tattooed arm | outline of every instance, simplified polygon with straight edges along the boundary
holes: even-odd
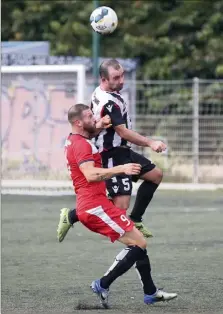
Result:
[[[108,169],[94,167],[94,163],[93,161],[89,161],[80,165],[80,169],[86,178],[88,182],[95,182],[107,180],[114,176],[118,174],[124,173],[123,168],[123,166],[117,166],[112,168],[108,168]]]
[[[85,162],[80,165],[80,169],[88,182],[93,182],[104,181],[110,179],[110,178],[119,174],[123,174],[124,173],[130,175],[139,174],[141,167],[140,165],[131,163],[114,167],[110,168],[100,168],[94,167],[94,162],[92,161],[88,161],[86,162]]]

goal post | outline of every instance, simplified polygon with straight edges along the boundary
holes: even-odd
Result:
[[[74,64],[70,65],[40,65],[18,66],[2,66],[1,69],[2,76],[4,76],[4,74],[13,74],[18,75],[26,73],[34,74],[37,73],[77,73],[77,78],[76,82],[77,86],[77,102],[84,102],[86,97],[85,97],[84,93],[86,81],[85,72],[85,65],[81,64]]]

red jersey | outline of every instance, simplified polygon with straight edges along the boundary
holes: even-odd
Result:
[[[65,145],[65,151],[67,162],[68,169],[72,180],[75,192],[77,195],[77,211],[86,210],[93,207],[99,205],[101,198],[106,198],[106,186],[104,181],[94,182],[88,182],[83,174],[80,169],[80,165],[85,162],[94,161],[94,166],[98,168],[102,168],[101,157],[97,149],[92,142],[88,139],[78,134],[70,134],[67,139]]]

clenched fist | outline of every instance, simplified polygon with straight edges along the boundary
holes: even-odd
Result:
[[[110,117],[108,116],[110,115],[106,115],[100,119],[97,123],[97,127],[99,128],[106,129],[112,126]]]
[[[123,172],[128,175],[137,175],[139,174],[141,170],[141,166],[140,164],[132,163],[127,163],[129,164],[125,164],[121,167],[123,167]]]
[[[150,148],[154,151],[158,153],[162,152],[166,150],[167,146],[164,142],[160,141],[154,141],[156,140],[152,141],[152,143],[150,143]]]

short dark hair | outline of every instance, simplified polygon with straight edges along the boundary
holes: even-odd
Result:
[[[82,112],[86,110],[90,109],[90,107],[84,104],[78,103],[80,104],[76,104],[71,107],[68,111],[68,120],[72,125],[74,121],[74,119],[76,119],[81,118],[82,116]]]
[[[115,59],[111,59],[103,61],[99,67],[99,74],[101,78],[105,78],[108,79],[108,69],[109,67],[113,67],[114,69],[119,70],[121,66],[119,62]]]

